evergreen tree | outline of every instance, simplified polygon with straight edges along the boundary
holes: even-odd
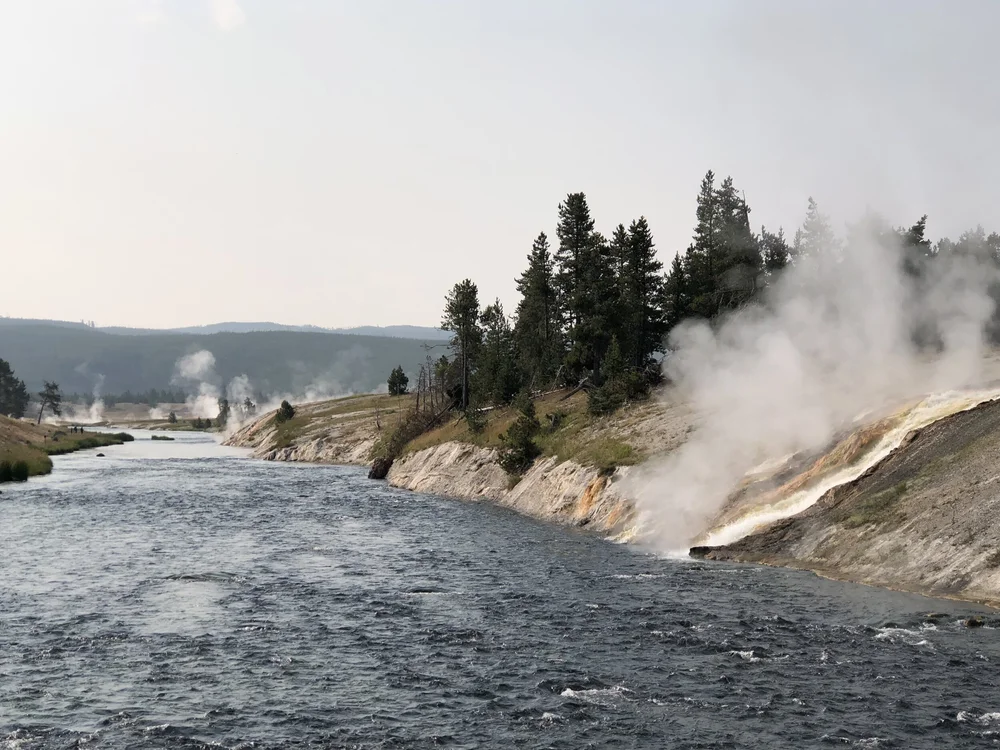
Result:
[[[393,396],[406,395],[409,381],[400,364],[391,371],[390,375],[387,382],[388,388],[388,393]]]
[[[482,332],[479,322],[480,315],[477,286],[468,278],[455,285],[447,296],[441,327],[444,330],[453,332],[452,345],[461,368],[461,406],[464,410],[468,409],[470,396],[470,377],[477,358],[482,338]]]
[[[738,308],[750,301],[756,293],[763,266],[759,244],[750,227],[749,218],[750,209],[735,187],[731,177],[726,177],[716,192],[715,201],[716,216],[714,222],[716,229],[716,276],[717,311]]]
[[[663,304],[665,328],[668,332],[682,320],[690,315],[690,298],[688,288],[688,282],[687,269],[679,254],[675,255],[665,281],[663,289]]]
[[[546,235],[542,232],[535,241],[528,257],[528,267],[516,281],[521,297],[516,313],[515,338],[521,365],[530,387],[541,386],[550,383],[558,367],[561,356],[560,314],[552,260]]]
[[[602,379],[602,363],[611,342],[620,326],[621,284],[616,272],[616,261],[614,249],[602,234],[595,232],[592,236],[591,256],[583,277],[584,285],[581,291],[581,317],[574,335],[573,346],[580,364],[586,369],[593,371],[598,382]]]
[[[556,281],[563,309],[567,317],[567,324],[571,332],[579,323],[581,315],[585,314],[587,286],[585,278],[593,251],[594,222],[591,217],[585,193],[570,193],[564,202],[559,203],[557,233],[560,245],[555,254],[557,270]]]
[[[654,353],[663,350],[664,339],[667,329],[664,308],[664,280],[662,274],[662,264],[657,257],[652,235],[645,217],[641,217],[630,225],[626,238],[625,259],[621,265],[620,278],[622,319],[627,323],[626,328],[615,334],[620,342],[625,341],[625,359],[631,367],[641,370],[649,364]]]
[[[62,396],[59,390],[58,384],[48,381],[44,381],[44,390],[37,394],[40,400],[40,407],[37,424],[40,424],[44,410],[48,407],[53,414],[57,416],[61,416],[61,408]]]
[[[593,230],[594,225],[584,193],[573,193],[559,207],[559,223],[556,231],[561,244],[556,253],[557,269],[556,277],[561,307],[566,317],[568,353],[565,365],[572,376],[580,376],[585,370],[591,370],[599,376],[600,362],[610,340],[610,325],[615,313],[616,291],[613,252],[605,238]]]
[[[784,235],[783,229],[779,228],[777,234],[769,232],[766,228],[762,227],[760,239],[760,246],[766,281],[770,282],[788,265],[790,250]]]
[[[792,260],[824,253],[829,253],[836,249],[836,238],[831,227],[829,220],[819,209],[815,200],[810,196],[808,200],[808,206],[806,218],[802,226],[795,234],[791,256]]]
[[[230,414],[230,405],[228,399],[224,397],[220,397],[217,401],[219,411],[217,417],[216,422],[218,426],[223,427],[227,424]]]
[[[498,298],[493,304],[486,307],[481,316],[483,338],[475,381],[474,390],[483,401],[496,405],[509,403],[521,387],[517,372],[513,330],[505,314],[501,303]]]
[[[717,196],[714,183],[715,179],[714,172],[709,169],[701,183],[697,200],[696,217],[697,221],[693,241],[685,256],[685,271],[688,283],[689,309],[691,314],[706,317],[713,317],[718,311],[718,303],[716,291],[717,272],[720,265],[717,218]]]
[[[23,417],[29,402],[29,396],[24,382],[17,377],[7,361],[0,359],[0,413],[15,418]]]
[[[278,424],[291,420],[295,416],[295,409],[287,400],[283,400],[276,412],[275,419]]]

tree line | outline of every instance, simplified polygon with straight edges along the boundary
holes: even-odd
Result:
[[[444,404],[474,414],[485,407],[512,403],[519,393],[536,393],[552,387],[581,387],[587,391],[589,408],[595,414],[611,412],[628,401],[641,398],[662,379],[660,365],[670,330],[688,318],[714,319],[759,301],[785,268],[812,254],[826,253],[835,258],[841,242],[815,200],[809,197],[804,221],[789,242],[782,228],[752,230],[751,208],[731,177],[719,181],[711,170],[703,177],[697,194],[693,237],[687,248],[675,254],[665,270],[645,216],[616,226],[608,237],[597,230],[585,193],[570,193],[558,206],[554,247],[545,231],[536,237],[527,256],[526,268],[515,281],[520,297],[515,312],[509,316],[499,299],[482,306],[476,282],[467,278],[455,284],[446,295],[441,327],[452,333],[450,357],[428,358],[420,368],[417,391],[431,404]],[[916,276],[924,274],[937,258],[960,255],[980,257],[1000,266],[1000,236],[977,227],[955,241],[945,238],[933,244],[925,235],[927,216],[920,217],[911,227],[893,227],[875,214],[869,214],[848,229],[848,240],[861,229],[902,246],[904,271]],[[398,366],[387,383],[392,394],[406,393],[408,380]]]
[[[163,389],[151,388],[141,392],[134,392],[127,390],[119,394],[112,393],[96,396],[92,393],[86,394],[73,393],[66,397],[66,402],[91,406],[98,398],[108,407],[112,407],[120,403],[129,404],[142,404],[154,407],[160,404],[171,404],[184,403],[189,394],[179,389]]]

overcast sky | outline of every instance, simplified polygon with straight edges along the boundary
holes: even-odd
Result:
[[[955,235],[977,222],[998,230],[1000,100],[995,42],[1000,2],[860,2],[473,0],[0,0],[0,316],[95,320],[98,324],[165,327],[231,320],[337,325],[438,324],[446,289],[466,275],[478,283],[484,303],[499,295],[511,312],[516,302],[514,281],[539,230],[553,235],[557,204],[570,191],[586,191],[600,231],[647,216],[665,264],[690,241],[698,183],[707,169],[732,176],[751,204],[753,224],[795,231],[811,194],[839,225],[871,206],[899,225],[929,213],[932,236]]]

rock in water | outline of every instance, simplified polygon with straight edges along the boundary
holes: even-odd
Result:
[[[374,479],[381,480],[385,479],[394,460],[390,458],[377,458],[373,463],[367,477]]]
[[[95,457],[105,457],[105,454],[101,453],[99,453],[95,455],[97,456]]]

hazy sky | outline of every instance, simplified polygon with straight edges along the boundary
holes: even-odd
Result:
[[[762,2],[638,2],[582,0],[354,0],[0,0],[0,315],[160,327],[228,320],[267,320],[335,326],[405,323],[437,325],[446,289],[466,275],[478,283],[484,303],[499,295],[512,312],[516,299],[513,282],[538,231],[553,235],[557,205],[568,191],[586,191],[600,231],[645,214],[665,262],[689,244],[698,182],[707,169],[732,175],[752,206],[752,224],[795,231],[811,193],[840,225],[870,206],[900,225],[928,213],[934,238],[980,223],[998,231],[1000,100],[995,42],[1000,2]]]

